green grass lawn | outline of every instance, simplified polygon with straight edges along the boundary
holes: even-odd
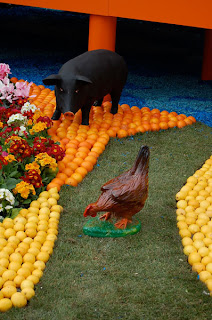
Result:
[[[98,319],[111,320],[117,319],[150,320],[160,319],[167,320],[212,320],[212,297],[208,296],[206,286],[197,279],[197,274],[193,273],[184,253],[176,222],[176,206],[175,195],[187,180],[211,155],[212,135],[212,129],[200,123],[185,128],[146,133],[123,139],[111,139],[104,152],[100,157],[97,165],[78,187],[62,186],[60,204],[65,208],[60,221],[58,238],[52,256],[48,262],[42,278],[35,288],[36,296],[29,302],[27,307],[20,309],[12,308],[8,313],[0,315],[0,319],[19,320],[90,320]],[[82,228],[87,219],[83,217],[84,208],[91,202],[95,202],[100,193],[100,186],[110,179],[129,169],[134,161],[139,149],[142,144],[147,144],[150,148],[151,155],[149,173],[149,194],[144,209],[135,216],[141,220],[142,228],[138,234],[122,238],[93,238],[83,235]]]

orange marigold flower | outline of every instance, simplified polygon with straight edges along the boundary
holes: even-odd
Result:
[[[21,182],[17,184],[15,188],[13,190],[14,194],[20,193],[18,194],[20,194],[22,198],[27,199],[30,193],[32,193],[34,196],[36,193],[33,185],[28,183],[24,181],[21,181]]]

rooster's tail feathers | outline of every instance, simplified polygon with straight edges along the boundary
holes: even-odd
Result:
[[[133,174],[138,170],[148,169],[149,162],[149,158],[150,154],[149,147],[145,145],[146,146],[141,146],[137,157],[133,167],[132,170],[132,174]]]

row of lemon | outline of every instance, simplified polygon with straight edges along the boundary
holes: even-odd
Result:
[[[177,205],[177,225],[179,229],[179,233],[182,238],[182,243],[184,247],[184,252],[188,257],[188,263],[192,266],[192,270],[198,273],[198,278],[206,284],[212,296],[212,155],[200,169],[195,172],[194,175],[188,178],[186,183],[176,195]]]
[[[35,295],[34,287],[42,276],[45,265],[53,251],[54,243],[57,238],[59,218],[63,208],[57,204],[59,197],[57,188],[52,188],[47,191],[42,192],[36,201],[32,201],[28,209],[22,209],[15,219],[5,218],[0,225],[0,311],[4,312],[8,310],[13,306],[18,307],[24,307],[30,299]]]

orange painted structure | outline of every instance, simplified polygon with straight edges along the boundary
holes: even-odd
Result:
[[[202,79],[205,80],[212,80],[212,0],[206,0],[201,1],[197,0],[150,0],[146,1],[142,0],[131,0],[130,2],[127,0],[80,0],[76,1],[64,0],[1,0],[1,2],[21,5],[55,9],[90,14],[89,34],[88,49],[91,50],[99,48],[104,48],[112,50],[115,50],[116,28],[116,17],[135,19],[172,24],[187,26],[202,28],[206,29],[205,36],[204,59],[203,58]]]

